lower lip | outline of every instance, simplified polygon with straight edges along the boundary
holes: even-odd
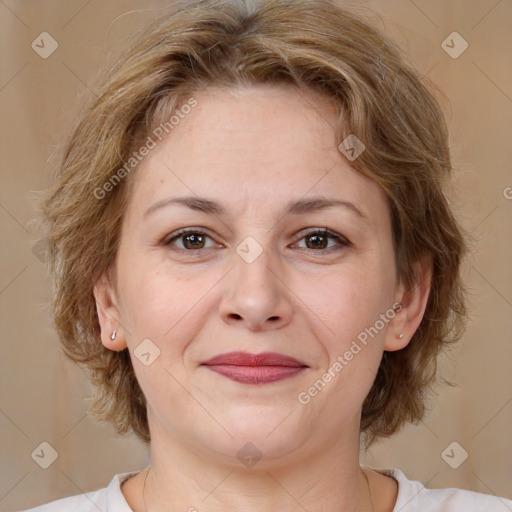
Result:
[[[209,369],[226,377],[237,382],[256,385],[268,383],[277,381],[292,377],[302,372],[306,367],[265,366],[248,366],[226,365],[204,365]]]

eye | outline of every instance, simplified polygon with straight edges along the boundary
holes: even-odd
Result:
[[[178,250],[190,251],[214,247],[218,247],[218,244],[213,243],[208,246],[206,244],[207,240],[212,241],[211,237],[204,232],[196,229],[182,229],[163,240],[162,244],[166,246],[174,245],[174,241],[182,244],[177,246]]]
[[[325,250],[336,249],[336,247],[350,246],[351,244],[346,238],[328,229],[317,229],[304,234],[303,235],[300,241],[306,240],[305,245],[298,247],[315,250]],[[333,246],[328,244],[333,241]]]
[[[212,238],[205,232],[198,229],[189,228],[178,231],[165,238],[161,244],[165,246],[172,246],[176,250],[189,252],[218,247],[222,246],[214,242]],[[297,247],[319,251],[328,251],[342,247],[351,246],[351,243],[343,236],[326,228],[324,229],[315,229],[303,234],[300,242],[305,241],[305,245],[296,244]],[[212,243],[207,245],[208,240]]]

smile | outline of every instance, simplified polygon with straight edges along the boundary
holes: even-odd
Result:
[[[251,354],[242,352],[230,352],[232,353],[222,354],[210,359],[202,364],[212,371],[222,375],[234,381],[247,384],[259,385],[278,381],[295,376],[305,370],[308,366],[294,358],[282,354],[274,353]]]

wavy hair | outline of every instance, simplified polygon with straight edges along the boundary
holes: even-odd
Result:
[[[130,177],[121,180],[99,201],[97,192],[123,167],[144,138],[197,91],[213,86],[226,88],[257,84],[285,84],[303,91],[316,91],[333,100],[339,114],[336,135],[339,144],[349,134],[355,134],[367,148],[351,166],[377,183],[385,193],[391,215],[397,278],[409,288],[415,284],[414,266],[425,254],[431,257],[433,269],[430,294],[423,319],[408,346],[398,351],[384,353],[373,385],[363,404],[360,429],[369,447],[377,438],[390,436],[408,422],[418,422],[425,413],[427,392],[436,379],[438,356],[443,348],[461,338],[466,312],[460,265],[467,248],[466,238],[449,205],[444,191],[451,171],[446,122],[429,84],[409,65],[399,49],[368,22],[328,0],[273,0],[245,3],[226,0],[190,0],[175,2],[149,26],[145,27],[117,63],[104,77],[78,120],[61,153],[54,183],[45,193],[42,208],[49,250],[48,264],[52,282],[52,317],[64,352],[72,360],[85,367],[94,386],[92,415],[113,425],[120,435],[132,431],[144,442],[150,442],[145,397],[135,377],[128,349],[116,353],[102,346],[92,285],[115,263],[122,219],[130,191]]]

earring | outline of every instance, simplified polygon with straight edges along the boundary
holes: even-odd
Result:
[[[400,333],[398,336],[399,339],[402,339],[403,337],[403,333]]]
[[[117,331],[115,330],[114,330],[110,337],[112,339],[110,340],[115,340]]]

